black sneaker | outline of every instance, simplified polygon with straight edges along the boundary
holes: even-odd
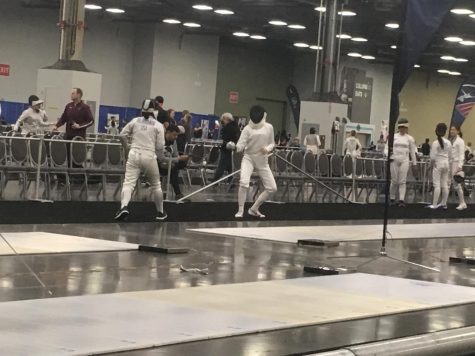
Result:
[[[125,208],[120,209],[117,213],[115,217],[115,220],[118,221],[125,221],[129,215],[130,214],[127,207],[123,207]]]
[[[394,206],[397,205],[395,200],[393,199],[391,199],[390,202],[390,206]]]
[[[405,207],[406,206],[404,200],[403,202],[402,200],[398,202],[398,206],[401,207]]]
[[[167,219],[167,214],[164,212],[158,212],[156,216],[156,221],[163,221]]]

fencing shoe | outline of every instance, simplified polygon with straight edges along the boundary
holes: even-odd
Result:
[[[238,219],[242,219],[244,214],[244,213],[243,211],[239,211],[235,214],[235,218]]]
[[[405,207],[406,205],[404,201],[400,200],[398,203],[398,207]]]
[[[158,212],[155,219],[157,220],[155,221],[162,221],[166,220],[168,216],[167,215],[165,212]]]
[[[441,206],[438,205],[430,205],[426,207],[429,209],[436,210],[437,209]]]
[[[263,218],[267,217],[258,210],[253,210],[251,207],[248,211],[248,214],[254,217]]]
[[[456,210],[460,211],[468,209],[467,208],[467,207],[466,203],[462,203],[458,206],[457,206]]]
[[[115,218],[113,218],[117,221],[125,221],[129,215],[130,214],[127,207],[123,207],[117,212]]]

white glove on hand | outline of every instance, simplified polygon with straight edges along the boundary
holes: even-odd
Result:
[[[234,151],[236,148],[236,144],[233,142],[228,142],[226,145],[226,149],[232,151]]]

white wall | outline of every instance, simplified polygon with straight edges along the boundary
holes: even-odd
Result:
[[[158,25],[156,29],[154,53],[154,60],[152,73],[151,96],[163,95],[165,99],[165,107],[180,111],[186,109],[196,113],[207,114],[214,114],[218,65],[219,37],[215,36],[195,35],[184,34],[175,27]]]
[[[31,9],[26,9],[20,6],[21,1],[4,0],[0,2],[0,63],[11,65],[11,77],[0,77],[0,97],[8,101],[26,102],[29,95],[36,92],[36,81],[38,69],[55,64],[59,54],[59,31],[57,26],[59,10]],[[128,106],[130,102],[130,93],[132,73],[134,26],[129,24],[114,24],[107,18],[101,19],[94,15],[87,14],[86,21],[88,28],[85,35],[84,52],[84,62],[89,69],[103,75],[102,103],[106,105]]]

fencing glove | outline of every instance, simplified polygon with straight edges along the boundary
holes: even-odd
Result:
[[[230,141],[230,143],[229,141],[226,145],[226,149],[232,151],[234,151],[236,149],[236,145],[235,143]]]

